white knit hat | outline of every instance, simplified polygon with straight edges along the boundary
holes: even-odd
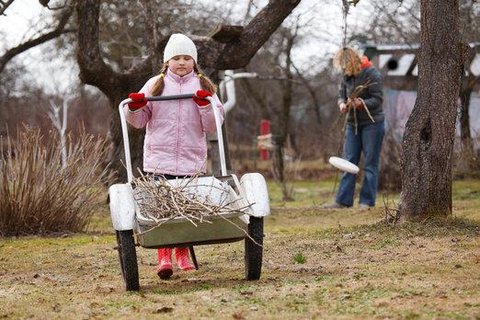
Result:
[[[171,35],[165,47],[164,52],[164,64],[169,60],[175,56],[180,55],[186,55],[191,56],[197,63],[197,51],[196,47],[194,43],[191,39],[186,36],[182,34],[177,33]]]

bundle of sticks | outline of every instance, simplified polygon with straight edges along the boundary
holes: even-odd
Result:
[[[204,186],[198,185],[197,177],[181,180],[181,182],[176,184],[172,184],[162,177],[156,177],[144,175],[133,180],[134,187],[134,197],[140,212],[136,214],[138,219],[142,224],[149,225],[160,225],[176,218],[184,218],[195,226],[199,223],[207,222],[211,224],[210,218],[215,217],[222,217],[229,214],[241,213],[248,205],[242,207],[239,198],[232,199],[229,186],[222,188],[218,186]],[[212,201],[213,197],[209,194],[204,192],[197,192],[199,187],[203,187],[203,191],[208,190],[215,195],[216,201]]]
[[[361,94],[363,90],[376,83],[372,83],[371,80],[367,80],[365,83],[360,85],[356,86],[348,98],[347,107],[352,108],[354,108],[353,103],[354,99],[360,99],[361,103],[362,103],[362,107],[366,112],[370,119],[373,123],[375,122],[369,110],[364,101],[360,98],[360,94]]]

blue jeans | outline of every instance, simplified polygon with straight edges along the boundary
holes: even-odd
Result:
[[[384,121],[378,123],[374,123],[358,127],[357,134],[355,134],[355,128],[352,124],[347,124],[345,133],[344,150],[343,158],[357,165],[358,165],[362,151],[364,156],[364,177],[360,193],[359,203],[371,206],[375,205],[378,184],[379,170],[379,161],[382,143],[385,132]],[[342,177],[336,199],[337,203],[347,206],[353,206],[353,200],[354,196],[356,175],[348,173],[344,173]]]

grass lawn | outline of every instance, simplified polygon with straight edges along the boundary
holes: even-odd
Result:
[[[320,207],[333,199],[334,180],[293,182],[291,186],[295,201],[283,202],[278,185],[269,183],[272,213],[265,221],[265,232],[262,276],[259,281],[244,281],[243,242],[195,247],[200,267],[198,271],[185,272],[174,270],[173,278],[164,282],[155,273],[156,251],[137,247],[141,292],[125,292],[121,277],[115,238],[107,205],[97,212],[87,233],[54,237],[0,238],[0,319],[257,319],[480,319],[480,180],[454,181],[454,218],[444,223],[428,221],[421,225],[413,224],[394,226],[385,223],[385,205],[393,207],[399,194],[379,194],[378,207],[368,210],[357,208],[338,210],[325,210]]]

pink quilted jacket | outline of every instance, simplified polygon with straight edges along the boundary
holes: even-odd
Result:
[[[207,148],[206,133],[214,132],[216,129],[213,111],[211,104],[205,107],[198,107],[192,99],[148,102],[146,106],[136,111],[130,111],[127,104],[124,109],[128,123],[137,128],[142,128],[146,126],[146,134],[144,144],[143,170],[150,173],[177,175],[192,175],[206,172]],[[164,81],[165,85],[162,96],[194,93],[201,88],[199,79],[193,72],[182,77],[178,76],[171,72],[167,71]],[[151,96],[151,88],[159,76],[155,76],[147,81],[140,91],[147,96]],[[223,107],[218,97],[214,95],[222,117],[223,123]]]

